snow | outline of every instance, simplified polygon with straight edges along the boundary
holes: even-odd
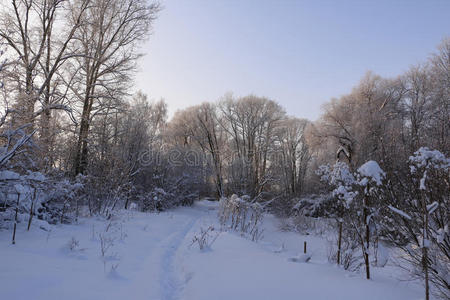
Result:
[[[371,178],[377,185],[381,185],[382,184],[382,180],[385,176],[384,172],[380,167],[376,161],[370,160],[365,163],[361,166],[357,170],[360,175],[367,178]],[[363,178],[360,182],[361,185],[367,185],[367,180],[363,180],[366,178]]]
[[[352,191],[352,185],[356,182],[354,177],[347,164],[342,162],[336,162],[332,168],[328,165],[324,165],[320,166],[316,173],[321,177],[321,181],[326,182],[335,187],[333,191],[333,196],[338,196],[338,198],[344,200],[347,206],[351,204],[351,203],[357,195],[357,191]]]
[[[445,238],[446,233],[444,229],[442,228],[440,228],[436,233],[436,239],[438,243],[443,243]]]
[[[21,180],[38,181],[42,181],[43,182],[47,180],[47,179],[42,173],[38,172],[30,172],[26,175],[21,175],[15,172],[7,170],[2,170],[4,171],[0,171],[0,179],[1,181],[10,180],[14,180],[18,181]]]
[[[333,185],[340,185],[338,184],[350,185],[354,183],[355,179],[347,164],[342,162],[336,162],[332,168],[328,165],[320,165],[316,173],[320,176],[322,181],[327,182]]]
[[[12,171],[6,170],[2,171],[0,171],[0,179],[1,181],[8,180],[16,180],[20,179],[20,175],[17,173]]]
[[[422,190],[426,190],[426,182],[427,172],[425,171],[422,178],[420,180],[420,184],[419,189]]]
[[[410,216],[406,213],[399,209],[393,207],[389,205],[388,208],[394,212],[409,220],[413,219],[410,217],[412,216]]]
[[[377,261],[376,265],[379,266],[383,267],[388,263],[389,259],[389,253],[388,249],[384,247],[382,243],[380,243],[378,244],[377,253]]]
[[[428,205],[427,206],[427,210],[429,214],[435,213],[433,212],[439,207],[439,203],[435,201],[434,202]]]
[[[427,167],[431,165],[438,168],[446,169],[450,168],[450,158],[446,158],[444,154],[436,150],[431,150],[426,147],[422,147],[414,153],[414,156],[409,156],[409,161],[414,164],[419,168],[423,167]],[[411,173],[415,172],[416,168],[411,168]]]
[[[309,262],[312,256],[313,255],[305,253],[288,259],[288,261],[295,262],[305,263]]]
[[[255,243],[233,232],[222,232],[208,251],[202,251],[195,245],[191,246],[193,237],[205,227],[220,228],[217,218],[218,202],[200,201],[190,208],[184,207],[158,214],[141,213],[134,211],[122,211],[110,221],[99,218],[81,218],[79,224],[50,226],[49,232],[39,229],[40,224],[34,220],[31,231],[26,232],[26,222],[19,223],[15,246],[10,244],[11,230],[0,231],[0,255],[2,259],[0,278],[2,289],[2,299],[146,299],[193,299],[197,300],[224,299],[347,299],[397,299],[422,299],[422,288],[415,282],[398,281],[400,270],[392,265],[381,268],[373,267],[373,280],[365,280],[363,274],[346,271],[329,263],[327,259],[327,242],[324,237],[279,231],[279,219],[267,214],[264,220],[264,239]],[[99,233],[114,241],[105,256],[101,257]],[[72,237],[79,243],[71,251]],[[308,253],[303,255],[303,244],[306,240]],[[298,258],[302,263],[290,261],[292,257]]]
[[[351,188],[347,186],[344,186],[340,185],[334,190],[333,191],[333,195],[338,196],[339,198],[344,200],[348,207],[357,195],[359,193],[352,191],[351,192]]]
[[[26,179],[34,181],[38,181],[45,182],[47,180],[46,176],[39,172],[29,172],[29,174],[24,176],[23,175],[24,179]]]

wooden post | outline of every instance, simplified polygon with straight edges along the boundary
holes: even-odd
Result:
[[[308,242],[304,241],[304,252],[306,255],[307,251],[307,243]]]
[[[13,233],[12,242],[13,246],[15,243],[15,239],[17,223],[18,215],[18,210],[20,197],[20,193],[16,194],[18,195],[16,205],[15,217],[14,224]]]
[[[339,219],[338,224],[339,222],[339,226],[338,243],[337,260],[337,264],[340,265],[341,259],[341,253],[342,235],[342,231],[343,223],[341,219]]]
[[[33,215],[34,206],[34,202],[32,202],[31,205],[30,209],[29,218],[28,222],[27,231],[29,231],[31,226]]]
[[[31,205],[29,219],[27,229],[28,232],[30,230],[31,222],[32,224],[32,219],[34,215],[34,205],[36,197],[36,189],[34,189],[33,197]]]

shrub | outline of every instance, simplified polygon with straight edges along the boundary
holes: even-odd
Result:
[[[228,198],[221,198],[219,206],[219,221],[223,227],[227,227],[232,230],[240,233],[241,235],[250,237],[252,241],[256,242],[262,238],[263,232],[261,225],[263,218],[264,209],[259,203],[246,201],[236,195],[233,195]]]
[[[208,228],[204,229],[205,228],[200,228],[200,232],[193,237],[191,245],[197,244],[200,250],[210,249],[213,243],[215,242],[219,235],[219,233],[215,233],[214,228],[213,226],[209,226]]]

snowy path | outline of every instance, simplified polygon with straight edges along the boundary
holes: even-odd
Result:
[[[49,232],[39,229],[38,223],[30,232],[25,231],[26,222],[19,224],[16,246],[10,244],[11,232],[7,230],[0,231],[0,256],[2,260],[0,267],[0,288],[2,295],[1,299],[34,299],[144,299],[179,300],[183,281],[176,272],[175,258],[187,235],[198,220],[208,214],[201,208],[180,208],[173,212],[166,212],[158,214],[126,213],[105,232],[108,223],[102,220],[90,219],[81,220],[79,225],[65,225],[53,226]],[[105,258],[101,257],[99,233],[112,238],[114,241]],[[79,243],[78,249],[72,251],[66,246],[73,236]],[[24,284],[30,288],[24,289]]]
[[[92,218],[83,220],[77,225],[53,226],[51,233],[40,229],[37,222],[31,232],[25,231],[26,222],[20,223],[16,246],[10,245],[11,231],[0,231],[0,281],[1,299],[27,300],[92,299],[194,300],[229,299],[237,300],[290,299],[335,299],[356,300],[365,299],[417,300],[423,298],[421,288],[415,283],[400,282],[392,277],[397,276],[393,268],[374,269],[374,280],[366,281],[359,274],[347,272],[327,263],[326,243],[322,238],[277,231],[277,221],[268,215],[265,222],[265,239],[257,244],[232,233],[222,233],[210,250],[202,252],[195,246],[189,247],[192,237],[202,227],[217,226],[217,203],[200,202],[190,208],[181,208],[159,214],[149,214],[134,212],[125,212],[111,224]],[[305,239],[313,255],[310,264],[289,263],[287,259],[301,251]],[[99,233],[113,240],[113,244],[107,251],[105,258],[101,257]],[[73,236],[80,244],[75,250],[68,250],[67,243]],[[286,245],[283,253],[273,253],[282,244]]]
[[[192,228],[195,223],[198,220],[194,218],[188,222],[180,232],[176,233],[169,237],[169,243],[164,247],[166,251],[163,256],[161,262],[161,293],[163,300],[174,300],[179,299],[181,290],[183,286],[181,280],[176,272],[175,263],[175,257],[176,253],[179,249],[186,237],[186,236]]]

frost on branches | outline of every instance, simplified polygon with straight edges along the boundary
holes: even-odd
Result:
[[[321,177],[321,181],[325,182],[333,188],[332,193],[339,200],[343,201],[342,205],[349,206],[357,194],[357,192],[352,190],[352,185],[356,182],[355,177],[351,172],[347,164],[342,162],[336,162],[332,168],[328,165],[320,166],[316,173]]]

